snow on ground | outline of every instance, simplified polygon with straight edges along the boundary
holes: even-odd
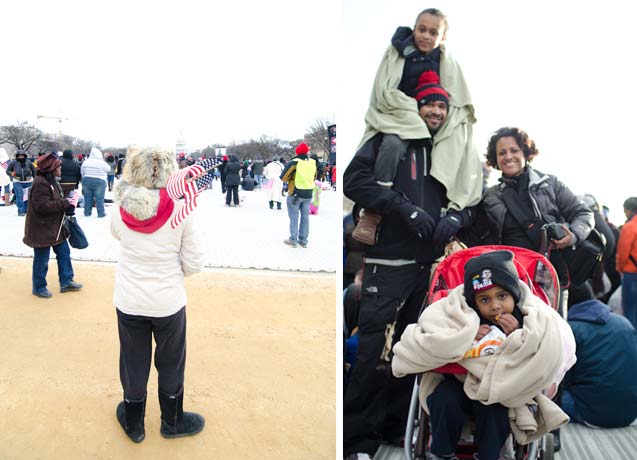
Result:
[[[198,199],[198,220],[204,228],[207,267],[268,269],[292,271],[335,272],[339,261],[337,248],[341,248],[337,204],[340,192],[328,190],[322,192],[319,213],[311,216],[308,248],[292,248],[282,243],[289,235],[289,221],[284,197],[282,197],[282,210],[269,210],[267,190],[240,191],[241,207],[225,207],[225,195],[221,194],[219,181],[215,181],[212,189],[203,192]],[[107,218],[98,219],[95,208],[91,217],[85,217],[81,208],[76,213],[78,222],[86,234],[89,241],[89,247],[82,250],[70,249],[73,260],[108,261],[117,261],[120,243],[110,235],[110,214],[114,209],[113,205],[106,205]],[[16,205],[8,207],[0,207],[0,223],[3,230],[0,242],[0,256],[33,256],[33,250],[22,242],[25,218],[17,215]],[[105,197],[109,198],[113,195],[108,191]]]

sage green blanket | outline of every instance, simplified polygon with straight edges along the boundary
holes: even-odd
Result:
[[[447,120],[435,137],[433,146],[431,175],[446,187],[450,208],[460,209],[477,204],[481,200],[483,175],[481,164],[473,142],[473,125],[476,120],[470,94],[460,67],[442,44],[440,65],[441,83],[450,96]],[[390,45],[385,53],[378,69],[371,95],[369,107],[365,117],[366,127],[362,140],[358,148],[379,132],[395,134],[404,140],[430,138],[430,134],[425,123],[419,115],[416,101],[398,89],[404,65],[404,58],[400,56],[394,45]]]

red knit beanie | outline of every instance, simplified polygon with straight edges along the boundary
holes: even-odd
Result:
[[[441,101],[448,105],[449,103],[449,96],[447,92],[440,84],[440,78],[436,72],[430,70],[422,73],[419,78],[415,98],[418,103],[419,108],[424,105],[426,105],[434,101]]]
[[[301,143],[296,147],[295,152],[298,155],[305,155],[308,153],[309,149],[308,145],[305,143]]]

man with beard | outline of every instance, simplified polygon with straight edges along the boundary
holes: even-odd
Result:
[[[433,261],[442,254],[444,245],[459,229],[471,223],[469,210],[451,211],[441,218],[441,210],[448,206],[447,188],[431,174],[434,138],[447,119],[449,95],[439,83],[427,82],[418,88],[415,98],[418,104],[418,112],[432,137],[409,141],[404,155],[397,160],[392,188],[378,184],[374,169],[384,134],[378,133],[361,146],[344,173],[344,194],[361,207],[381,215],[382,219],[374,245],[366,246],[360,311],[358,320],[359,334],[359,346],[356,362],[344,397],[343,418],[344,456],[348,459],[370,459],[382,442],[398,443],[404,431],[414,376],[398,379],[392,376],[390,366],[392,347],[408,324],[416,321],[428,289],[430,268]],[[480,168],[479,161],[476,166],[462,163],[461,167]]]

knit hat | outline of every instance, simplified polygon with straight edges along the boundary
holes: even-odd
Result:
[[[15,155],[17,159],[17,156],[21,155],[25,156],[26,159],[27,155],[26,151],[22,150],[17,150],[16,154]]]
[[[303,142],[296,147],[295,152],[298,155],[305,155],[308,153],[309,149],[308,145],[307,144]]]
[[[418,108],[428,104],[434,101],[441,101],[448,105],[449,103],[449,96],[447,92],[440,84],[440,76],[435,72],[430,70],[424,72],[420,75],[415,93],[415,98],[418,104]]]
[[[493,287],[497,285],[507,290],[514,298],[517,306],[521,296],[521,292],[517,270],[513,262],[513,252],[506,250],[499,250],[486,253],[471,259],[465,264],[464,270],[464,293],[467,303],[474,308],[476,308],[474,297],[476,293]]]
[[[37,163],[37,167],[40,172],[44,173],[51,172],[55,171],[57,167],[61,164],[61,162],[54,153],[46,153],[38,158]]]

